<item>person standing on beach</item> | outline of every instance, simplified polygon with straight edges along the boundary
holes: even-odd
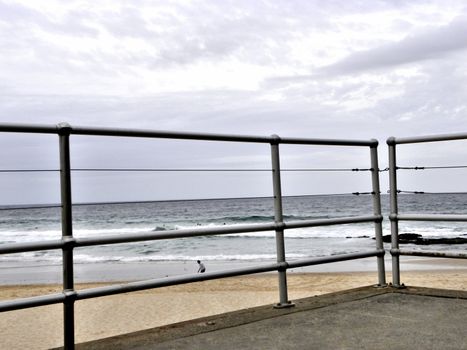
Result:
[[[197,262],[199,266],[198,273],[204,273],[206,270],[205,265],[199,260],[197,260]]]

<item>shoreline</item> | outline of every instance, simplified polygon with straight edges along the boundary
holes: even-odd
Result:
[[[263,305],[272,305],[278,302],[279,294],[276,272],[253,275],[232,277],[147,290],[77,301],[75,307],[76,343],[113,336],[247,308]],[[17,349],[41,349],[61,346],[63,333],[63,306],[58,304],[27,309],[4,312],[0,318],[0,330],[2,334],[0,341],[0,348]],[[368,272],[298,272],[287,274],[289,300],[293,301],[302,298],[377,284],[377,271]],[[434,270],[401,271],[401,282],[407,285],[437,288],[463,290],[467,290],[467,267],[448,270],[444,269]],[[6,300],[44,294],[61,293],[63,287],[59,284],[37,284],[35,285],[20,285],[0,286],[0,300]],[[102,286],[110,283],[76,283],[76,290]],[[387,282],[391,282],[391,274],[387,272]]]
[[[97,283],[101,282],[110,283],[121,281],[135,281],[194,274],[197,272],[198,266],[195,261],[176,261],[172,262],[162,261],[155,262],[115,262],[74,264],[74,271],[75,283]],[[2,263],[0,267],[0,286],[11,285],[58,284],[62,282],[62,264],[22,264],[22,265]],[[360,272],[377,272],[376,257],[363,259],[289,269],[287,274],[304,273],[337,273]],[[455,259],[420,257],[404,257],[400,258],[401,271],[448,270],[467,269],[467,259]],[[273,261],[204,261],[208,272],[223,271],[240,268],[269,264]],[[387,255],[385,259],[386,272],[390,272],[392,266],[391,257]]]

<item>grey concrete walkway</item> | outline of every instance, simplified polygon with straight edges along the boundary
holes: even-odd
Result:
[[[254,308],[134,333],[78,345],[76,349],[201,349],[205,350],[216,349],[467,349],[467,292],[447,291],[413,287],[400,290],[391,288],[379,289],[371,287],[365,287],[352,290],[298,300],[295,307],[277,310],[269,306]]]

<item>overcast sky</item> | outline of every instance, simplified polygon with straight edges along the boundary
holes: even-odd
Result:
[[[467,4],[464,0],[414,1],[313,1],[116,1],[0,1],[0,122],[56,124],[62,122],[78,125],[262,135],[278,134],[285,137],[376,139],[380,140],[380,164],[387,167],[386,137],[467,131]],[[236,167],[265,168],[270,166],[268,145],[216,145],[213,149],[204,144],[118,140],[74,137],[72,167]],[[74,175],[73,197],[78,201],[92,201],[270,195],[270,174],[197,174],[187,180],[187,174],[80,174]],[[1,135],[0,168],[57,168],[56,138],[49,136],[26,138],[16,135]],[[59,199],[56,174],[19,175],[1,174],[2,203],[26,203],[55,202]],[[368,167],[368,151],[318,148],[284,147],[282,164],[289,167]],[[293,174],[284,179],[284,194],[353,192],[370,190],[367,175],[327,175]],[[463,143],[433,147],[427,151],[417,147],[400,157],[410,165],[467,164]],[[449,191],[457,189],[465,173],[455,173],[451,181],[443,181],[445,175],[439,173],[424,180],[417,176],[407,181],[405,189]],[[382,182],[385,188],[387,180],[383,175]]]

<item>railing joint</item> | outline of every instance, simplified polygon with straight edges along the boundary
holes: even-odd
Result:
[[[61,122],[63,123],[59,123],[56,125],[57,129],[59,135],[70,135],[72,130],[72,126],[69,124],[65,122]]]
[[[391,250],[390,248],[390,254],[393,256],[400,256],[400,249],[396,248],[392,248]]]
[[[72,249],[76,246],[77,242],[76,238],[75,238],[71,236],[62,236],[62,239],[61,239],[63,243],[63,249]]]
[[[277,263],[278,267],[278,271],[281,272],[286,272],[289,267],[289,266],[288,262],[284,261],[285,262],[279,262]]]
[[[65,302],[75,302],[77,299],[78,294],[77,294],[76,290],[72,289],[66,289],[62,292],[65,297]]]
[[[394,137],[389,137],[386,142],[387,142],[387,145],[391,146],[395,146],[396,144],[396,138]]]
[[[270,144],[272,145],[276,145],[280,144],[281,140],[280,136],[276,135],[278,134],[273,134],[272,136],[271,134],[271,139]]]
[[[278,231],[286,229],[286,225],[287,226],[285,222],[281,221],[279,222],[275,222],[275,230]]]
[[[377,223],[382,223],[384,219],[383,215],[376,215],[375,218],[374,222]]]

